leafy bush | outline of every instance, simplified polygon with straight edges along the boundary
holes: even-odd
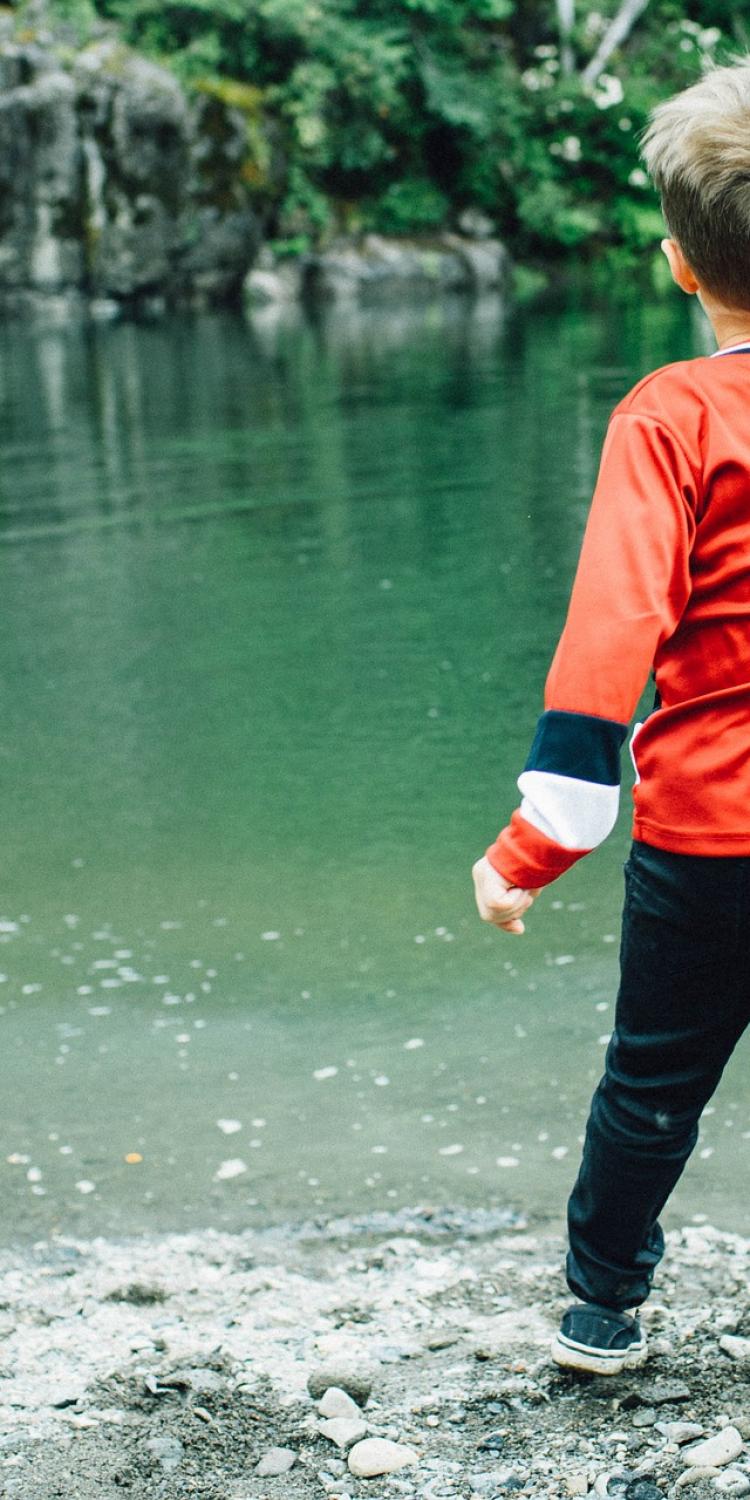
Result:
[[[584,77],[621,0],[577,0],[575,25],[566,45],[560,45],[555,0],[55,0],[82,27],[90,13],[116,20],[128,42],[168,62],[188,85],[226,92],[251,85],[261,113],[274,122],[286,165],[282,186],[273,196],[271,233],[282,243],[319,243],[339,230],[368,227],[396,233],[452,227],[467,206],[483,209],[518,256],[593,256],[618,245],[635,258],[657,243],[662,229],[657,205],[638,160],[637,137],[653,104],[697,77],[705,59],[750,47],[750,26],[732,0],[652,0],[593,81]]]

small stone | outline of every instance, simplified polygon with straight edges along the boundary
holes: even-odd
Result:
[[[324,1397],[326,1390],[332,1387],[339,1388],[349,1395],[360,1407],[364,1407],[371,1393],[373,1382],[372,1376],[365,1371],[330,1365],[326,1367],[319,1367],[310,1372],[307,1382],[308,1392],[315,1401]]]
[[[727,1467],[713,1481],[714,1488],[722,1493],[732,1495],[744,1495],[750,1491],[750,1478],[740,1470]]]
[[[732,1426],[727,1426],[718,1433],[702,1442],[692,1445],[682,1453],[682,1459],[686,1466],[693,1468],[698,1467],[710,1467],[719,1468],[731,1462],[739,1456],[743,1449],[743,1441],[737,1429]]]
[[[367,1424],[359,1417],[354,1419],[347,1417],[335,1417],[320,1422],[319,1429],[320,1433],[334,1442],[340,1448],[346,1448],[364,1438],[367,1432]]]
[[[713,1466],[696,1466],[688,1469],[681,1474],[676,1481],[675,1488],[680,1489],[703,1480],[717,1477],[721,1471]]]
[[[154,1457],[164,1470],[169,1471],[176,1469],[182,1460],[184,1453],[183,1446],[179,1439],[166,1434],[157,1436],[146,1441],[145,1446],[146,1450]]]
[[[684,1421],[675,1421],[673,1422],[657,1422],[656,1428],[665,1438],[667,1442],[676,1444],[680,1446],[686,1443],[694,1441],[702,1437],[705,1430],[700,1423]]]
[[[380,1438],[368,1438],[355,1444],[348,1456],[349,1471],[356,1476],[366,1478],[392,1472],[419,1461],[418,1454],[411,1448]]]
[[[638,1396],[640,1404],[656,1406],[664,1404],[685,1402],[691,1400],[691,1393],[689,1387],[682,1381],[663,1381],[641,1386]]]
[[[632,1419],[633,1426],[637,1428],[645,1428],[654,1426],[656,1424],[657,1416],[656,1408],[651,1407],[636,1410]]]
[[[646,1478],[633,1478],[622,1492],[623,1500],[664,1500],[663,1493],[656,1485]]]
[[[750,1338],[725,1334],[719,1340],[719,1348],[734,1361],[742,1363],[750,1360]]]
[[[469,1487],[473,1494],[486,1495],[491,1495],[495,1493],[496,1487],[496,1476],[494,1472],[482,1471],[481,1472],[471,1473],[466,1476]]]
[[[266,1477],[277,1476],[287,1472],[292,1468],[296,1460],[296,1454],[292,1449],[281,1447],[272,1447],[262,1456],[255,1468],[256,1475]]]
[[[587,1495],[589,1487],[586,1473],[578,1472],[567,1476],[565,1482],[566,1493],[572,1497]]]
[[[593,1487],[593,1494],[600,1500],[612,1500],[616,1497],[621,1500],[633,1476],[628,1473],[614,1473],[606,1472],[598,1475]]]
[[[340,1387],[332,1386],[327,1389],[319,1403],[320,1416],[329,1418],[342,1417],[359,1420],[361,1416],[360,1406]]]
[[[450,1347],[459,1341],[460,1334],[449,1332],[444,1332],[432,1335],[427,1341],[426,1346],[430,1351],[435,1352]]]
[[[504,1445],[504,1435],[498,1431],[491,1431],[483,1436],[476,1446],[479,1451],[500,1451]]]

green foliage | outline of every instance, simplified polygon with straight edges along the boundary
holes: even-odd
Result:
[[[188,84],[212,91],[247,115],[249,135],[248,177],[263,191],[263,121],[272,120],[285,166],[282,184],[274,190],[271,232],[281,244],[317,244],[342,228],[405,233],[453,228],[463,208],[476,206],[489,216],[517,255],[594,257],[619,246],[624,264],[649,255],[663,233],[658,207],[638,159],[637,138],[654,103],[698,77],[705,61],[750,47],[750,24],[732,0],[652,0],[592,87],[582,77],[620,0],[577,0],[570,72],[563,69],[554,0],[56,0],[58,8],[80,14],[88,8],[118,21],[127,41],[167,61]]]

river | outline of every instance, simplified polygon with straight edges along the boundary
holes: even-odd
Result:
[[[271,1223],[418,1205],[514,1206],[535,1220],[561,1215],[611,1021],[629,794],[614,836],[538,901],[520,941],[486,929],[475,915],[469,869],[510,812],[566,602],[609,410],[654,365],[711,349],[704,327],[677,295],[658,302],[569,298],[510,310],[495,301],[273,317],[196,316],[140,325],[0,329],[0,556],[5,637],[1,745],[4,807],[0,885],[0,1198],[3,1239]],[[747,1233],[750,1086],[741,1052],[730,1066],[666,1222],[702,1216]]]

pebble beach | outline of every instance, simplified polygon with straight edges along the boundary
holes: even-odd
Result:
[[[651,1353],[643,1369],[604,1379],[562,1372],[549,1360],[549,1344],[569,1296],[562,1276],[563,1236],[547,1227],[538,1233],[504,1215],[422,1208],[233,1234],[210,1230],[123,1240],[58,1238],[0,1252],[0,1495],[25,1500],[199,1497],[203,1500],[291,1500],[486,1497],[619,1497],[634,1500],[750,1493],[750,1240],[700,1224],[669,1232],[667,1254],[643,1318]]]

